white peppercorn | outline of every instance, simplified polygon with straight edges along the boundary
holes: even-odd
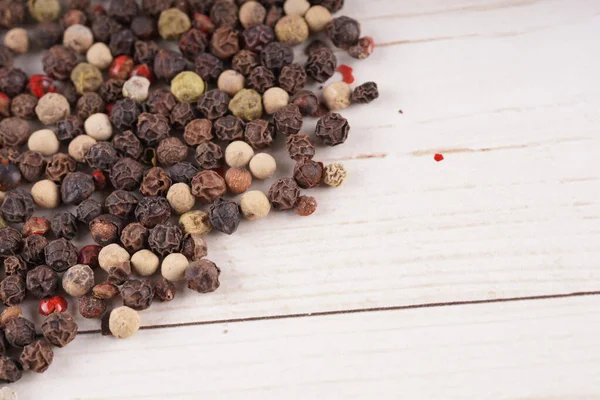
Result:
[[[109,329],[114,336],[120,339],[130,337],[138,331],[141,325],[141,319],[139,313],[131,308],[126,306],[121,306],[112,310],[109,317]]]
[[[150,82],[147,78],[140,76],[133,76],[126,81],[123,86],[122,91],[124,97],[130,98],[138,102],[143,102],[148,99],[149,93]]]
[[[31,194],[35,204],[41,208],[52,209],[57,207],[60,205],[61,197],[59,187],[57,184],[50,180],[42,180],[37,182],[32,186],[31,190]]]
[[[225,151],[225,160],[227,164],[231,167],[237,168],[241,168],[246,166],[254,155],[254,151],[250,145],[245,142],[241,141],[234,141],[228,145]]]
[[[67,100],[63,95],[56,93],[47,93],[39,99],[35,109],[36,114],[39,120],[45,125],[50,125],[54,124],[65,117],[70,114],[70,106]]]
[[[90,148],[94,145],[97,144],[97,140],[87,135],[80,135],[72,139],[68,146],[68,155],[76,161],[81,163],[85,162],[85,156]]]
[[[218,89],[226,93],[230,96],[234,96],[245,87],[245,77],[237,71],[231,70],[227,70],[222,72],[218,79]]]
[[[284,90],[278,87],[274,87],[267,90],[263,95],[263,105],[266,113],[270,115],[275,114],[279,110],[284,107],[288,105],[289,101],[289,94]]]
[[[80,264],[76,264],[68,269],[63,276],[62,281],[63,290],[73,297],[80,297],[88,293],[94,285],[94,275],[92,270],[88,265]]]
[[[264,22],[267,13],[264,6],[256,1],[248,1],[240,7],[239,14],[239,18],[240,22],[244,28],[247,28],[254,25],[261,24]]]
[[[154,274],[157,270],[160,264],[159,258],[153,253],[150,250],[144,249],[138,251],[131,256],[131,265],[133,269],[138,275],[143,276],[150,276]]]
[[[194,210],[182,214],[179,220],[180,225],[185,234],[199,234],[201,235],[209,233],[212,229],[210,222],[208,213],[198,210]]]
[[[88,50],[86,56],[88,63],[97,67],[98,69],[103,70],[109,67],[113,60],[113,57],[111,53],[110,49],[106,44],[101,42],[97,42],[92,45]]]
[[[344,181],[346,177],[346,171],[344,167],[341,163],[334,163],[326,166],[323,171],[323,183],[329,186],[333,187],[337,187],[341,185]]]
[[[107,114],[101,113],[93,114],[86,119],[84,123],[84,129],[88,136],[98,141],[102,141],[110,139],[112,135],[112,126],[109,118]]]
[[[240,202],[240,206],[243,216],[249,220],[257,220],[266,217],[270,211],[271,207],[271,204],[267,197],[263,192],[259,191],[249,191],[242,196]]]
[[[275,33],[280,42],[292,46],[300,44],[306,41],[309,36],[309,28],[303,17],[296,15],[287,15],[280,19],[275,26]]]
[[[30,151],[35,151],[40,153],[45,156],[50,156],[57,153],[60,147],[60,143],[56,135],[52,130],[48,129],[42,129],[32,133],[28,140],[28,147]]]
[[[124,248],[117,244],[113,243],[103,247],[99,253],[98,258],[98,265],[104,270],[108,272],[111,268],[116,266],[122,263],[130,261],[130,254]]]
[[[323,96],[326,106],[332,111],[336,111],[344,109],[348,107],[351,103],[352,89],[347,83],[343,82],[334,82],[326,87],[323,92]]]
[[[161,267],[161,273],[164,278],[170,281],[179,281],[184,279],[184,274],[189,264],[189,260],[183,254],[179,253],[173,253],[166,256],[163,261]]]
[[[315,5],[308,10],[304,16],[307,23],[311,32],[319,32],[323,31],[328,24],[332,21],[332,16],[329,10],[324,7],[319,5]]]
[[[166,197],[173,210],[178,214],[183,214],[189,211],[194,207],[195,203],[195,198],[191,192],[190,186],[185,183],[176,183],[170,187]]]
[[[249,164],[249,168],[253,176],[258,179],[265,180],[271,178],[274,174],[276,170],[277,166],[275,159],[269,154],[265,153],[259,153],[252,157]]]
[[[283,7],[284,11],[286,15],[291,15],[304,16],[310,7],[310,3],[306,0],[286,0]]]
[[[84,54],[90,47],[94,42],[94,38],[91,29],[86,26],[78,24],[75,24],[68,27],[64,32],[63,39],[63,43],[65,46],[70,48],[79,54]]]
[[[6,32],[3,43],[8,48],[16,53],[20,54],[25,53],[29,50],[29,41],[28,34],[26,30],[22,28],[13,28]]]

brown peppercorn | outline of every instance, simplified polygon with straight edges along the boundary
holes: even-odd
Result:
[[[93,296],[99,299],[105,300],[113,298],[119,294],[119,288],[115,285],[111,283],[107,282],[103,282],[94,286],[92,289]]]
[[[89,228],[92,239],[98,244],[102,246],[117,242],[121,234],[121,231],[123,227],[123,221],[117,217],[109,214],[103,214],[90,221]]]
[[[90,266],[90,268],[95,269],[99,268],[99,254],[103,247],[96,245],[88,245],[81,248],[81,249],[78,255],[78,263]]]
[[[305,66],[306,71],[308,76],[318,82],[323,83],[334,75],[337,67],[337,58],[331,49],[327,48],[320,48],[310,53],[308,60]]]
[[[249,50],[241,50],[233,57],[232,62],[232,68],[236,71],[245,76],[248,76],[252,70],[256,67],[260,65],[260,59],[259,55]]]
[[[107,308],[107,304],[105,300],[97,297],[88,295],[85,295],[79,298],[78,307],[79,312],[82,317],[90,319],[94,319],[99,318],[103,315]]]
[[[149,236],[149,230],[140,223],[136,222],[135,223],[131,223],[124,228],[121,234],[121,243],[126,250],[131,253],[134,253],[145,248],[147,244],[148,234]]]
[[[192,121],[196,118],[195,105],[188,103],[177,103],[173,108],[170,114],[170,119],[171,125],[175,128],[181,128],[185,127]]]
[[[61,187],[61,196],[63,204],[68,204],[77,205],[91,196],[95,189],[94,181],[90,175],[80,172],[71,172],[63,179]]]
[[[217,198],[209,209],[209,218],[212,226],[216,230],[229,235],[233,234],[238,228],[241,217],[240,210],[238,204],[232,201],[226,200],[223,198]]]
[[[357,43],[360,37],[360,24],[355,20],[346,16],[340,16],[342,17],[335,18],[327,25],[326,30],[327,35],[336,47],[347,49]]]
[[[110,119],[113,125],[119,130],[124,131],[133,128],[136,124],[140,115],[143,111],[142,106],[134,100],[130,98],[124,98],[115,103],[111,111]]]
[[[9,67],[9,68],[13,66],[14,62],[14,55],[12,51],[5,46],[4,45],[0,45],[0,68]],[[1,12],[0,10],[0,20],[1,20]],[[1,25],[1,21],[0,21],[0,25]]]
[[[113,147],[123,156],[132,158],[137,160],[141,156],[143,151],[143,147],[139,139],[135,135],[132,131],[126,131],[121,134],[114,137],[112,141]]]
[[[148,240],[149,245],[151,250],[158,255],[165,256],[172,253],[176,253],[180,250],[183,233],[179,227],[167,222],[168,223],[156,225],[153,229],[152,227]]]
[[[224,155],[221,147],[213,142],[206,142],[199,145],[196,149],[195,157],[196,161],[201,168],[208,170],[218,168],[221,164]]]
[[[193,177],[191,181],[192,194],[198,199],[206,203],[211,203],[219,197],[225,194],[226,190],[226,184],[224,179],[220,175],[213,171],[209,170],[205,170],[200,172]]]
[[[157,53],[154,59],[153,66],[153,71],[158,80],[162,79],[169,81],[186,68],[186,59],[180,54],[170,50],[160,49]]]
[[[268,193],[269,200],[275,210],[287,210],[294,207],[299,197],[300,193],[297,183],[292,178],[281,178],[272,185]]]
[[[295,93],[299,91],[303,88],[306,83],[307,78],[307,74],[303,66],[299,64],[295,63],[293,64],[289,64],[282,68],[279,78],[279,86],[286,91],[291,94]]]
[[[223,117],[216,120],[214,124],[214,128],[216,137],[220,140],[227,141],[232,141],[242,139],[244,134],[244,122],[239,118],[235,116],[230,115]]]
[[[0,298],[6,306],[13,306],[21,304],[25,298],[26,294],[26,286],[24,277],[20,275],[11,275],[8,276],[0,282]]]
[[[17,347],[23,347],[31,343],[35,340],[35,328],[33,323],[25,318],[21,317],[11,319],[7,322],[4,331],[7,342],[11,345]]]
[[[153,167],[146,172],[140,186],[140,193],[145,196],[165,196],[169,189],[172,183],[171,179],[169,177],[163,168],[159,167]]]
[[[108,195],[105,201],[105,207],[109,213],[124,220],[126,220],[133,216],[136,207],[138,203],[137,197],[131,192],[123,190],[115,190]]]
[[[105,43],[109,41],[112,35],[116,34],[122,30],[123,26],[113,19],[106,15],[99,15],[94,17],[92,21],[91,28],[93,34],[96,41]]]
[[[50,48],[43,56],[42,61],[44,72],[53,79],[62,80],[69,79],[71,72],[78,62],[77,54],[71,49],[65,46],[57,45]]]
[[[186,159],[188,154],[188,148],[181,140],[176,137],[170,137],[162,140],[159,144],[157,148],[157,157],[159,164],[167,166],[173,165]]]
[[[273,125],[266,120],[261,119],[257,119],[246,123],[245,131],[245,141],[251,146],[255,149],[262,149],[270,147],[274,139],[274,129]]]
[[[4,93],[10,97],[14,97],[18,95],[24,91],[28,82],[28,78],[25,72],[20,69],[16,68],[0,68],[0,92]]]
[[[3,202],[0,207],[0,211],[2,215],[7,222],[15,222],[13,223],[23,222],[30,218],[34,210],[34,204],[31,194],[22,189],[13,189],[7,193]]]
[[[44,251],[46,265],[50,266],[55,272],[62,272],[66,270],[77,263],[78,255],[77,248],[69,241],[63,238],[50,241]]]
[[[172,211],[168,201],[163,197],[143,197],[140,201],[135,211],[135,217],[141,224],[147,228],[151,228],[164,223],[170,218]]]
[[[58,274],[52,269],[46,265],[40,265],[27,272],[26,280],[26,287],[28,292],[38,299],[55,296],[58,285]]]
[[[366,104],[371,102],[379,97],[379,94],[377,84],[374,82],[367,82],[355,88],[352,94],[352,103]]]
[[[106,81],[104,81],[99,90],[99,94],[106,103],[114,103],[119,100],[123,98],[122,89],[125,81],[117,79],[109,79]]]
[[[26,13],[25,6],[22,2],[15,1],[3,0],[0,4],[0,27],[10,29],[18,25],[22,24],[25,18]]]
[[[56,312],[47,316],[42,324],[41,329],[44,338],[54,345],[61,348],[65,346],[75,338],[77,333],[78,327],[72,316],[67,313],[60,313]]]
[[[0,257],[5,257],[15,255],[19,252],[23,245],[23,239],[21,233],[15,229],[11,227],[2,227],[0,230]]]
[[[230,191],[232,193],[236,195],[245,192],[250,186],[252,182],[252,176],[248,170],[244,168],[230,168],[225,175],[225,180]]]
[[[185,272],[185,278],[188,288],[199,293],[205,293],[212,292],[219,288],[220,284],[219,281],[220,269],[211,261],[204,259],[191,262]]]
[[[20,184],[22,179],[21,174],[17,166],[13,164],[0,164],[0,191],[4,192],[5,191],[17,188]]]
[[[185,127],[184,133],[183,137],[186,143],[190,146],[196,146],[203,143],[207,142],[213,139],[212,130],[212,124],[210,120],[206,119],[195,119],[188,123]]]
[[[111,0],[106,11],[107,15],[112,17],[119,22],[129,24],[134,17],[138,14],[138,6],[136,0]]]
[[[175,285],[171,282],[164,278],[160,278],[154,285],[154,290],[155,296],[159,298],[161,301],[166,302],[170,301],[174,299],[176,293],[176,289]]]
[[[210,120],[214,120],[223,116],[227,113],[230,100],[230,97],[224,92],[215,88],[203,94],[199,99],[197,105],[198,110],[202,116]]]
[[[272,28],[266,25],[260,24],[249,27],[242,32],[242,38],[241,38],[244,49],[248,50],[255,53],[260,53],[267,45],[275,40],[275,34]]]
[[[289,104],[276,112],[273,116],[273,120],[276,132],[283,135],[287,136],[291,135],[296,134],[301,130],[302,126],[302,115],[297,105]]]
[[[103,112],[105,108],[105,104],[102,98],[99,94],[93,92],[84,93],[78,100],[76,107],[77,116],[84,121],[93,114],[99,113]]]
[[[273,29],[276,24],[284,15],[284,11],[282,7],[276,4],[273,4],[269,9],[266,16],[265,20],[265,24]]]
[[[205,82],[216,81],[221,74],[224,70],[224,64],[220,59],[209,53],[202,53],[197,56],[194,61],[194,70]]]
[[[165,89],[157,89],[151,93],[146,103],[149,112],[155,114],[160,114],[166,117],[169,117],[173,109],[177,105],[177,101],[174,96],[169,90]]]
[[[203,32],[201,30],[192,28],[186,32],[182,35],[179,41],[179,48],[184,57],[191,61],[194,61],[197,55],[205,52],[208,46],[208,42],[207,35]]]
[[[102,205],[98,201],[94,199],[87,199],[82,202],[76,207],[76,216],[79,221],[87,225],[92,220],[103,213]]]
[[[87,25],[87,16],[82,10],[76,9],[70,8],[72,9],[67,10],[61,19],[60,23],[64,27],[68,27],[74,25]]]
[[[262,65],[276,73],[279,73],[284,66],[293,63],[294,57],[293,51],[290,47],[278,42],[270,42],[261,52],[261,61]]]
[[[324,48],[331,50],[331,48],[327,43],[320,39],[316,39],[309,43],[308,45],[305,49],[305,53],[308,57],[313,52],[319,49]]]
[[[153,18],[143,15],[138,15],[133,18],[130,27],[135,36],[142,39],[148,39],[154,36],[157,32],[156,23]]]
[[[220,59],[225,60],[229,59],[239,51],[239,32],[230,27],[221,27],[216,29],[212,36],[210,44],[211,53]]]
[[[110,173],[110,179],[113,185],[116,189],[133,190],[139,187],[143,174],[143,168],[141,164],[133,159],[128,157],[126,157],[121,159],[112,166]]]
[[[315,132],[316,136],[323,141],[324,144],[331,146],[335,146],[344,143],[347,139],[350,127],[347,120],[338,113],[329,113],[318,120]]]
[[[30,130],[28,122],[20,118],[14,117],[9,117],[0,121],[0,144],[6,146],[15,147],[23,145],[29,138],[30,134]]]
[[[51,180],[55,182],[60,182],[68,175],[76,170],[76,164],[75,160],[66,154],[62,153],[57,153],[51,157],[46,167],[46,177]]]
[[[4,309],[0,315],[0,328],[4,329],[8,321],[12,319],[20,317],[23,315],[21,306],[12,306]],[[6,352],[7,345],[5,337],[3,331],[0,335],[0,354],[4,355]]]
[[[159,49],[157,44],[151,40],[145,41],[139,40],[134,43],[134,51],[133,58],[136,64],[140,64],[153,65],[154,59]]]
[[[210,18],[213,23],[218,27],[227,26],[233,26],[237,23],[238,19],[238,8],[235,3],[231,2],[227,0],[217,0],[210,9]]]
[[[27,273],[28,267],[24,260],[19,256],[10,256],[4,259],[4,266],[5,276],[18,275],[25,277]]]
[[[11,105],[11,113],[16,117],[24,119],[32,119],[35,115],[35,107],[37,104],[38,98],[30,94],[24,93],[17,96],[12,100]]]
[[[320,184],[323,171],[323,165],[308,158],[302,158],[297,161],[294,168],[293,176],[296,181],[301,188],[306,189],[312,188],[317,186]]]
[[[45,170],[46,164],[43,156],[40,152],[28,151],[20,155],[18,162],[19,164],[19,169],[23,178],[30,182],[37,182]]]
[[[41,373],[45,372],[53,361],[54,353],[49,343],[45,340],[41,339],[42,340],[37,340],[25,346],[19,358],[20,363],[25,371],[30,370],[37,373]]]
[[[57,23],[49,21],[45,21],[32,28],[29,36],[31,47],[35,49],[47,49],[61,42],[63,35],[63,29],[61,25]]]
[[[193,261],[201,259],[207,255],[207,245],[205,240],[201,234],[195,233],[189,233],[184,236],[182,242],[181,253],[189,259]]]
[[[138,118],[137,129],[137,135],[144,144],[148,146],[155,146],[159,142],[169,136],[170,128],[168,118],[161,114],[142,113]]]
[[[131,279],[126,281],[121,288],[121,294],[123,301],[123,305],[127,306],[135,310],[140,311],[149,308],[152,302],[154,295],[153,288],[148,280]]]
[[[0,355],[0,380],[11,383],[19,380],[22,376],[22,371],[13,360],[4,355]],[[12,0],[3,0],[4,2],[8,1],[9,5],[12,4],[23,6],[21,4],[13,2]],[[0,12],[0,18],[3,16]]]
[[[286,148],[289,155],[293,160],[298,161],[304,158],[312,159],[315,153],[315,149],[314,144],[312,140],[308,135],[304,134],[298,134],[289,136],[286,142]]]
[[[23,248],[21,256],[26,263],[30,265],[40,265],[45,262],[44,253],[44,248],[48,245],[48,240],[43,236],[39,234],[34,234],[26,237],[24,241]]]
[[[131,273],[131,264],[129,260],[125,262],[121,262],[114,266],[109,269],[108,282],[117,285],[122,285],[130,277]]]
[[[70,140],[80,135],[84,134],[84,130],[83,123],[80,118],[74,115],[68,115],[63,119],[58,121],[57,124],[56,135],[59,140],[64,141]]]
[[[248,88],[253,89],[262,94],[268,89],[274,87],[276,83],[276,77],[272,71],[263,66],[258,66],[251,71],[247,79],[247,84]]]
[[[51,223],[51,228],[55,236],[59,238],[63,237],[69,240],[73,239],[77,234],[78,230],[77,221],[74,215],[69,212],[65,211],[61,211],[54,214]]]
[[[163,11],[169,8],[173,7],[174,0],[142,0],[142,9],[146,12],[155,17],[159,15]]]
[[[24,237],[28,237],[32,235],[44,235],[49,232],[50,228],[50,222],[46,218],[40,217],[32,217],[25,221],[22,228],[22,234]]]

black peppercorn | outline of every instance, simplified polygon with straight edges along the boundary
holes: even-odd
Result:
[[[159,142],[169,136],[170,128],[168,118],[161,114],[142,113],[138,118],[137,129],[137,136],[146,146],[155,146]]]
[[[8,343],[13,346],[18,347],[23,347],[31,343],[35,340],[35,328],[33,323],[25,318],[21,317],[17,317],[9,320],[6,324],[5,329],[5,336]]]
[[[15,255],[19,252],[23,245],[23,239],[21,233],[15,229],[11,227],[4,227],[0,229],[0,258],[2,258],[10,256]]]
[[[272,42],[267,45],[264,48],[261,52],[261,59],[262,65],[276,73],[279,73],[284,66],[293,63],[294,57],[293,51],[290,47],[278,42]]]
[[[170,122],[174,128],[183,128],[196,118],[196,113],[195,108],[192,104],[188,103],[177,103],[173,108],[170,115]]]
[[[18,275],[23,277],[27,274],[28,266],[20,256],[10,256],[4,259],[4,266],[5,276]]]
[[[121,288],[121,294],[124,305],[139,311],[149,308],[152,302],[154,295],[153,288],[148,280],[131,279],[126,281]]]
[[[184,70],[186,66],[186,59],[180,54],[170,50],[161,49],[156,53],[153,64],[153,70],[156,77],[168,81],[172,80],[175,76]]]
[[[79,98],[76,105],[76,109],[77,117],[84,121],[93,114],[100,113],[104,111],[105,107],[104,101],[100,95],[94,92],[86,92]]]
[[[243,139],[245,123],[241,119],[237,117],[232,115],[227,116],[217,119],[214,123],[215,136],[220,140],[227,141],[231,141]]]
[[[138,14],[138,6],[136,0],[111,0],[106,11],[108,15],[112,17],[116,20],[122,23],[129,24],[134,17]]]
[[[47,49],[61,42],[63,35],[63,29],[61,25],[57,23],[49,21],[45,21],[40,23],[31,30],[29,37],[30,43],[30,47],[36,49]]]
[[[105,43],[109,41],[112,35],[117,34],[124,27],[115,20],[105,15],[98,15],[93,19],[91,27],[94,37],[96,41]]]
[[[156,35],[156,22],[151,17],[143,15],[139,15],[134,17],[131,23],[130,27],[134,35],[142,39],[148,39]]]
[[[6,306],[13,306],[21,304],[25,298],[26,294],[26,286],[24,277],[20,275],[11,275],[4,278],[0,283],[0,298]]]
[[[221,74],[224,70],[224,65],[222,61],[213,55],[209,53],[202,53],[197,56],[194,61],[194,70],[203,80],[207,82],[216,81]]]
[[[99,318],[103,315],[107,308],[107,304],[105,300],[89,295],[85,295],[79,298],[78,307],[79,312],[82,317],[90,319],[94,319]]]
[[[246,76],[256,67],[260,65],[260,58],[258,54],[249,50],[241,50],[233,57],[232,62],[232,68],[243,75]]]
[[[251,146],[255,149],[262,149],[270,147],[274,139],[274,129],[273,125],[266,120],[260,119],[247,122],[246,124],[245,131],[245,141]]]
[[[77,248],[69,241],[63,238],[50,241],[44,251],[45,253],[45,257],[46,265],[50,266],[55,272],[62,272],[66,270],[77,263],[78,253]]]
[[[307,78],[307,74],[303,66],[299,64],[295,63],[284,66],[281,71],[279,78],[279,86],[287,92],[292,94],[297,92],[302,89],[306,83]]]
[[[72,316],[67,313],[60,313],[56,312],[47,316],[42,324],[41,329],[42,333],[46,340],[47,340],[54,345],[61,348],[65,346],[73,340],[76,336],[78,327]]]
[[[169,254],[178,252],[181,247],[181,242],[183,235],[180,228],[170,223],[163,224],[160,224],[151,229],[148,241],[151,250],[158,255],[165,256]]]
[[[239,225],[241,218],[241,214],[237,203],[219,197],[209,208],[209,218],[213,228],[223,233],[230,235],[236,231]]]
[[[341,17],[335,18],[326,26],[326,33],[336,47],[347,49],[351,46],[356,44],[360,37],[360,25],[356,20],[342,15]]]
[[[142,9],[146,12],[153,16],[157,16],[163,11],[172,7],[173,7],[174,0],[142,0]]]
[[[154,167],[149,170],[145,174],[140,187],[140,193],[145,196],[165,196],[172,183],[171,180],[167,174],[162,168],[158,167]]]
[[[4,355],[0,355],[0,380],[11,383],[19,380],[22,376],[22,372],[21,370],[14,361]],[[10,4],[14,4],[21,5],[9,0],[3,0],[5,1],[9,1]],[[0,18],[0,23],[2,20]]]
[[[282,7],[276,4],[273,4],[269,9],[266,16],[265,20],[265,24],[273,29],[277,23],[284,15],[284,11]]]
[[[102,205],[98,201],[94,199],[87,199],[80,203],[76,208],[76,216],[79,221],[87,225],[89,224],[89,222],[103,213]]]
[[[21,256],[26,263],[30,265],[40,265],[45,262],[44,249],[48,245],[48,240],[43,236],[38,234],[34,234],[25,238],[22,251]]]
[[[134,44],[136,40],[136,35],[129,29],[123,29],[119,32],[111,35],[109,43],[109,47],[113,56],[116,57],[120,55],[125,55],[129,56],[133,54]]]
[[[335,146],[344,143],[347,139],[350,127],[347,120],[338,113],[329,113],[318,120],[315,132],[316,136],[323,141],[324,144],[331,146]]]
[[[45,160],[42,154],[38,152],[31,151],[27,151],[22,153],[18,161],[19,165],[19,169],[23,178],[30,182],[37,182],[45,170],[46,164]]]
[[[126,220],[133,216],[136,207],[138,203],[137,197],[132,193],[124,190],[115,190],[108,195],[105,201],[105,207],[109,213],[124,220]]]
[[[121,234],[120,239],[121,243],[126,250],[131,253],[134,253],[145,248],[146,247],[149,233],[149,230],[141,224],[137,222],[126,225]]]
[[[70,78],[70,74],[72,70],[78,62],[77,54],[69,48],[61,45],[57,45],[50,48],[43,56],[42,61],[44,72],[53,79],[62,80],[66,80]]]
[[[266,25],[258,24],[249,27],[242,32],[242,41],[244,49],[248,50],[252,52],[259,53],[270,43],[275,41],[275,34],[272,28]]]
[[[136,160],[139,159],[143,151],[143,147],[139,139],[135,135],[132,131],[128,130],[119,135],[115,136],[112,141],[113,147],[122,155]]]
[[[11,50],[6,47],[7,46],[1,45],[0,46],[0,68],[7,67],[12,67],[14,63],[14,56]]]
[[[199,293],[206,293],[215,291],[220,285],[219,281],[220,269],[211,261],[204,259],[191,262],[185,272],[185,278],[189,289],[197,291]]]
[[[76,219],[74,215],[69,212],[61,211],[54,214],[51,223],[51,228],[55,236],[59,238],[63,237],[64,238],[70,240],[74,238],[77,234],[78,228]]]
[[[207,37],[205,33],[198,29],[193,28],[184,33],[181,37],[179,41],[179,48],[184,57],[193,62],[198,54],[204,53],[208,45]]]
[[[195,155],[195,159],[200,168],[208,170],[218,168],[221,164],[221,162],[224,156],[221,147],[213,142],[206,142],[199,145],[196,149]]]
[[[285,210],[292,209],[295,205],[299,197],[300,193],[297,183],[292,178],[281,178],[272,185],[268,193],[268,197],[272,205],[275,210]]]
[[[138,188],[143,176],[143,167],[140,163],[129,157],[126,157],[121,159],[112,166],[110,173],[110,179],[113,185],[116,189],[131,190]]]
[[[108,171],[119,159],[116,149],[108,142],[100,142],[95,144],[90,147],[86,154],[85,159],[88,165],[92,168],[97,170]]]
[[[312,52],[322,48],[331,49],[331,48],[327,43],[320,39],[316,39],[309,43],[308,45],[305,49],[304,53],[309,57]]]
[[[289,104],[276,112],[273,116],[273,120],[276,132],[283,135],[288,136],[293,134],[297,134],[301,130],[303,121],[302,120],[302,115],[297,105]]]
[[[331,49],[327,48],[319,48],[310,53],[305,67],[307,75],[316,81],[321,83],[324,82],[333,76],[337,67],[337,58]]]
[[[135,213],[136,219],[144,226],[148,228],[152,228],[167,221],[170,217],[172,212],[171,208],[167,200],[163,197],[150,196],[142,198],[136,208]]]
[[[91,196],[95,189],[94,181],[90,175],[80,172],[71,172],[63,179],[61,187],[61,197],[63,203],[68,204],[77,205]]]
[[[134,43],[134,53],[133,57],[135,62],[138,64],[154,65],[153,64],[154,59],[159,49],[157,44],[153,40],[143,41],[139,40]]]
[[[0,191],[6,191],[17,188],[20,184],[22,180],[21,174],[18,167],[13,164],[0,164]]]
[[[56,133],[58,139],[62,141],[70,140],[84,133],[83,123],[80,118],[74,115],[68,115],[63,119],[57,122],[57,126]]]
[[[4,93],[10,97],[14,97],[21,93],[25,90],[28,80],[26,73],[20,69],[16,68],[0,68],[0,92]]]
[[[104,246],[118,241],[124,224],[120,218],[110,214],[103,214],[93,219],[89,224],[89,228],[92,239],[99,245]]]
[[[14,98],[11,103],[11,113],[16,117],[29,120],[34,118],[35,114],[35,108],[37,104],[38,99],[34,96],[26,93],[22,93]]]
[[[262,94],[263,93],[270,88],[274,87],[276,82],[276,77],[272,71],[263,66],[258,66],[252,70],[247,78],[247,88],[253,89]]]
[[[198,110],[203,117],[213,120],[222,117],[227,113],[230,100],[230,97],[224,92],[215,88],[203,94],[199,99],[197,105]]]
[[[314,144],[312,140],[308,135],[304,134],[297,134],[289,136],[286,142],[286,148],[288,153],[290,157],[296,161],[298,161],[304,158],[312,159],[315,153],[315,149]]]
[[[124,131],[132,128],[136,125],[138,118],[143,111],[142,106],[131,98],[125,98],[115,102],[111,112],[110,119],[113,125],[119,130]]]
[[[28,192],[23,189],[13,189],[6,194],[4,201],[0,207],[1,214],[7,222],[23,222],[32,216],[34,209],[34,205],[32,196]]]
[[[154,286],[154,290],[155,296],[159,298],[161,301],[166,302],[173,300],[176,292],[176,288],[174,284],[165,278],[160,278]]]
[[[377,84],[374,82],[367,82],[355,88],[352,94],[352,102],[355,103],[366,104],[371,102],[379,97],[379,94]]]
[[[37,298],[41,299],[55,295],[58,285],[58,274],[52,269],[46,265],[39,265],[28,272],[26,278],[26,285],[27,291]]]
[[[173,183],[184,183],[189,184],[194,175],[196,175],[198,171],[198,168],[188,162],[184,161],[176,164],[171,167],[168,173]]]
[[[42,373],[46,371],[52,362],[54,357],[53,351],[49,343],[45,340],[37,340],[25,346],[19,358],[20,363],[24,370],[30,370],[37,373]]]
[[[117,79],[108,79],[102,83],[99,90],[99,94],[105,102],[109,104],[114,103],[119,100],[123,98],[122,89],[125,81]]]
[[[174,96],[170,90],[164,89],[157,89],[151,93],[146,103],[146,107],[148,108],[148,112],[154,114],[160,114],[166,117],[170,116],[173,109],[177,104],[177,102]]]
[[[131,273],[131,265],[129,261],[119,263],[115,266],[109,269],[108,282],[116,285],[120,285],[124,283],[130,277]]]
[[[238,19],[238,8],[235,3],[225,0],[217,0],[214,4],[210,9],[210,18],[213,23],[218,27],[223,26],[233,26],[237,23]]]

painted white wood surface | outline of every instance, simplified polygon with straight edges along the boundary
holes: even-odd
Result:
[[[243,223],[235,236],[209,235],[209,255],[222,269],[221,289],[205,297],[186,292],[170,304],[156,304],[141,315],[146,326],[383,307],[595,291],[600,290],[599,168],[600,84],[596,37],[600,37],[600,2],[593,0],[428,0],[416,2],[393,0],[347,0],[346,14],[360,17],[364,31],[381,44],[370,59],[356,63],[340,53],[340,60],[354,66],[357,83],[372,80],[379,82],[382,97],[370,106],[354,107],[344,112],[353,128],[345,146],[317,149],[320,161],[342,160],[350,172],[348,182],[339,189],[316,189],[319,211],[309,219],[278,212],[257,223]],[[85,336],[57,354],[56,365],[42,376],[28,377],[15,386],[25,399],[36,399],[37,390],[52,388],[51,398],[171,398],[196,398],[205,393],[210,398],[288,397],[304,393],[316,398],[365,397],[370,394],[397,399],[400,393],[412,398],[592,398],[597,388],[597,299],[589,297],[579,299],[376,313],[235,324],[240,333],[233,338],[218,325],[146,331],[130,341],[119,342],[96,335]],[[279,143],[280,176],[289,175],[292,166]],[[493,329],[469,324],[472,315],[494,319]],[[404,318],[414,318],[422,330],[411,333]],[[95,322],[81,321],[82,329],[98,329]],[[211,355],[223,362],[212,367],[205,359]],[[436,151],[447,157],[439,164],[432,159]],[[453,314],[451,326],[436,322]],[[431,353],[430,348],[443,343],[450,347]],[[132,367],[124,364],[127,357],[135,357]],[[371,337],[370,325],[382,331]],[[410,334],[409,342],[395,341]]]

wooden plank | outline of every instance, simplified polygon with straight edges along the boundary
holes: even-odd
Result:
[[[597,367],[600,360],[600,346],[597,339],[600,332],[599,296],[566,299],[449,307],[200,326],[142,331],[126,341],[86,334],[67,347],[56,351],[55,364],[43,375],[27,374],[14,387],[23,399],[77,399],[81,400],[136,399],[229,399],[234,398],[257,399],[360,399],[373,398],[466,399],[600,399],[600,381]]]

